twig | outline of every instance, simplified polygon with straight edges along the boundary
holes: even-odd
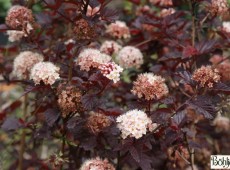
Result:
[[[25,149],[25,145],[26,133],[25,129],[22,129],[22,133],[20,143],[19,159],[18,169],[21,170],[23,170],[23,157]],[[27,111],[28,95],[27,93],[24,97],[24,104],[23,113],[23,117],[26,117]]]
[[[184,133],[184,136],[187,147],[190,157],[190,165],[192,170],[194,170],[194,149],[191,150],[189,146],[188,139],[187,140],[187,135],[188,134]]]

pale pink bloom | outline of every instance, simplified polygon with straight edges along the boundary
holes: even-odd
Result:
[[[16,29],[24,30],[28,31],[32,29],[32,26],[31,26],[34,22],[34,18],[31,10],[23,6],[15,5],[16,6],[12,6],[9,10],[5,20],[6,20],[6,24],[10,27]]]
[[[112,41],[104,41],[101,46],[100,49],[101,52],[107,54],[107,55],[111,55],[116,54],[121,50],[122,46],[117,43],[118,42]]]
[[[219,132],[225,131],[225,132],[229,131],[230,127],[230,121],[228,117],[224,117],[224,116],[219,115],[214,119],[213,124],[215,127],[216,125],[216,130]]]
[[[121,21],[115,21],[115,23],[110,23],[112,24],[108,25],[106,32],[113,37],[116,38],[123,39],[121,38],[125,39],[130,38],[131,34],[130,36],[130,31],[128,26],[127,26],[125,22]]]
[[[202,67],[196,70],[195,71],[192,76],[192,79],[199,83],[199,84],[201,87],[205,87],[206,86],[210,88],[214,86],[212,85],[220,81],[220,75],[217,69],[215,69],[210,66],[202,66]]]
[[[18,78],[22,78],[24,79],[29,78],[30,72],[33,66],[38,63],[42,61],[43,61],[43,56],[40,54],[30,51],[22,51],[24,52],[20,52],[20,54],[14,59],[13,68],[13,75],[17,76]]]
[[[225,81],[229,81],[230,79],[230,60],[225,57],[219,55],[215,55],[209,60],[214,64],[215,64],[216,69],[218,70],[221,77],[221,80]]]
[[[223,22],[223,30],[228,33],[230,33],[230,22],[229,21],[227,22]]]
[[[91,112],[90,116],[88,117],[86,125],[92,133],[97,134],[103,130],[105,128],[111,125],[112,121],[109,118],[109,117],[103,114],[94,112]]]
[[[151,8],[147,5],[143,5],[145,6],[138,6],[136,10],[136,15],[140,15],[147,14],[151,12]]]
[[[142,98],[142,97],[146,100],[154,100],[152,99],[158,100],[168,95],[169,92],[168,89],[167,85],[165,83],[165,79],[160,76],[157,76],[152,73],[143,73],[145,74],[140,74],[137,79],[134,83],[133,89],[131,91],[133,94],[138,96],[138,98]]]
[[[100,51],[96,49],[92,49],[88,48],[90,49],[84,49],[79,55],[75,62],[79,65],[81,70],[89,71],[92,68],[97,68],[102,64],[109,63],[107,62],[111,61],[111,57],[107,55],[100,52]]]
[[[172,6],[173,4],[172,0],[149,0],[151,4],[152,3],[154,5],[167,6]]]
[[[107,161],[109,160],[105,159],[103,160],[97,157],[98,158],[88,160],[83,163],[80,169],[81,170],[115,170],[114,166]]]
[[[8,37],[9,35],[8,40],[11,42],[19,41],[23,38],[21,37],[27,37],[27,36],[24,32],[24,31],[10,30],[8,30],[7,33]]]
[[[210,13],[214,15],[223,15],[229,12],[229,10],[228,1],[226,0],[212,0],[211,3],[210,9]]]
[[[159,15],[161,16],[159,17],[165,17],[173,14],[177,11],[174,10],[176,9],[170,8],[166,9],[162,9]]]
[[[60,68],[54,65],[53,63],[49,62],[40,62],[36,64],[35,64],[31,71],[31,73],[30,77],[34,82],[36,85],[41,83],[42,82],[47,85],[53,85],[57,79],[58,80],[60,78],[59,76],[59,72]]]
[[[131,67],[139,68],[143,63],[143,55],[139,49],[135,47],[131,46],[127,46],[123,48],[122,48],[118,54],[116,58],[117,58],[118,63],[124,68],[133,68]]]
[[[140,110],[134,109],[136,110],[131,110],[122,115],[116,118],[117,126],[121,132],[121,137],[124,139],[128,137],[134,137],[137,139],[141,138],[144,134],[145,136],[148,131],[149,130],[153,130],[152,126],[151,128],[152,121],[147,115],[146,113]],[[155,123],[153,126],[155,127]]]
[[[120,79],[120,75],[123,70],[123,68],[122,68],[118,65],[113,62],[108,62],[110,63],[106,63],[99,66],[99,69],[103,75],[109,79],[114,81],[114,83],[118,82]]]

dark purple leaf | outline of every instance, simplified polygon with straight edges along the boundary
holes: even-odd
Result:
[[[39,14],[35,14],[35,16],[39,24],[43,25],[41,26],[50,25],[52,21],[50,15],[43,13],[37,13]]]
[[[5,131],[13,131],[19,129],[21,126],[22,128],[22,125],[18,119],[14,117],[8,117],[4,122],[2,126],[0,127]]]
[[[46,120],[47,123],[50,127],[54,125],[54,124],[58,119],[60,115],[59,111],[56,109],[47,109],[44,113]]]
[[[130,153],[134,160],[139,163],[141,158],[140,157],[138,150],[134,147],[130,147],[129,150]]]
[[[180,83],[184,84],[188,84],[193,85],[194,83],[193,79],[192,81],[192,77],[191,73],[190,73],[187,71],[184,71],[174,74],[182,79],[181,80]]]
[[[86,95],[82,96],[81,101],[83,105],[83,107],[89,111],[95,109],[95,108],[100,106],[101,102],[100,99],[95,95],[97,94],[84,94]]]
[[[230,94],[230,87],[227,85],[223,83],[219,82],[220,83],[216,83],[213,88],[213,90],[220,92],[222,92],[226,94]]]
[[[84,139],[81,143],[80,147],[84,148],[84,150],[88,151],[93,149],[97,144],[96,141],[96,137],[95,136],[91,136],[91,137]]]
[[[183,111],[179,112],[173,117],[173,121],[179,126],[180,124],[183,120],[185,118],[186,112],[184,109]]]
[[[198,54],[201,55],[212,52],[213,51],[220,45],[218,41],[216,40],[205,40],[201,42],[196,44],[195,48],[196,48]]]
[[[101,12],[101,18],[106,21],[113,22],[119,18],[118,11],[113,9],[105,8],[103,8]]]
[[[204,115],[204,117],[209,118],[207,119],[212,119],[214,118],[216,113],[216,109],[215,108],[211,102],[207,97],[203,96],[198,96],[198,97],[192,100],[187,101],[186,104],[190,107],[194,109],[197,113]]]

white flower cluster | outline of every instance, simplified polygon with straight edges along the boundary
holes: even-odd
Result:
[[[124,68],[129,68],[134,67],[139,68],[143,63],[143,56],[140,50],[139,49],[132,46],[127,46],[123,48],[122,48],[118,54],[117,57],[117,59],[120,65]]]
[[[110,63],[106,63],[99,66],[99,70],[100,69],[102,74],[109,79],[114,81],[114,83],[118,82],[120,79],[120,74],[123,70],[123,68],[113,62],[108,62]]]
[[[100,52],[99,50],[95,49],[88,48],[88,49],[83,50],[79,55],[76,61],[75,62],[79,65],[81,70],[89,71],[91,67],[92,68],[98,68],[101,64],[108,63],[110,60],[111,62],[111,57],[107,55]]]
[[[31,70],[34,65],[42,61],[43,61],[43,56],[41,54],[30,51],[22,51],[24,52],[20,52],[20,53],[15,59],[13,65],[13,75],[17,76],[19,78],[24,78],[24,79],[28,78]]]
[[[230,22],[223,22],[223,30],[229,33],[230,33]]]
[[[154,130],[152,125],[156,126],[155,125],[155,123],[153,124],[151,119],[148,117],[146,113],[140,110],[134,109],[136,110],[131,110],[122,115],[121,114],[118,118],[117,116],[116,122],[118,123],[117,127],[120,129],[122,134],[121,135],[123,139],[127,138],[128,137],[134,137],[137,139],[141,138],[141,137],[147,133],[147,130],[151,130],[150,131]]]
[[[30,77],[35,83],[36,84],[40,84],[41,80],[42,81],[47,85],[49,84],[50,85],[54,84],[56,80],[60,78],[58,73],[60,69],[52,63],[50,62],[39,62],[32,68]]]

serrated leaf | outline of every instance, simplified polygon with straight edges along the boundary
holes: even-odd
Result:
[[[204,40],[204,41],[197,43],[195,47],[197,51],[198,54],[201,55],[212,52],[213,51],[219,46],[219,42],[216,40]]]
[[[97,107],[99,107],[100,103],[100,101],[96,95],[97,94],[84,94],[86,95],[82,96],[81,101],[83,105],[84,108],[90,111],[91,110],[92,110]]]
[[[186,112],[184,109],[183,111],[179,112],[173,117],[173,121],[178,125],[180,125],[180,124],[183,120],[185,118]]]
[[[230,86],[227,85],[223,83],[219,82],[220,83],[216,83],[213,88],[213,90],[220,92],[222,92],[226,94],[230,94]]]
[[[119,18],[118,11],[113,9],[106,8],[102,8],[104,9],[101,11],[101,18],[106,21],[113,22]]]
[[[52,127],[54,124],[58,119],[60,115],[59,111],[56,109],[47,109],[44,114],[45,116],[46,121],[48,125],[48,126]]]
[[[190,107],[194,109],[197,113],[204,115],[205,118],[212,119],[215,117],[216,111],[215,107],[213,106],[211,102],[207,97],[203,96],[198,96],[198,97],[192,100],[187,101],[186,104]]]

